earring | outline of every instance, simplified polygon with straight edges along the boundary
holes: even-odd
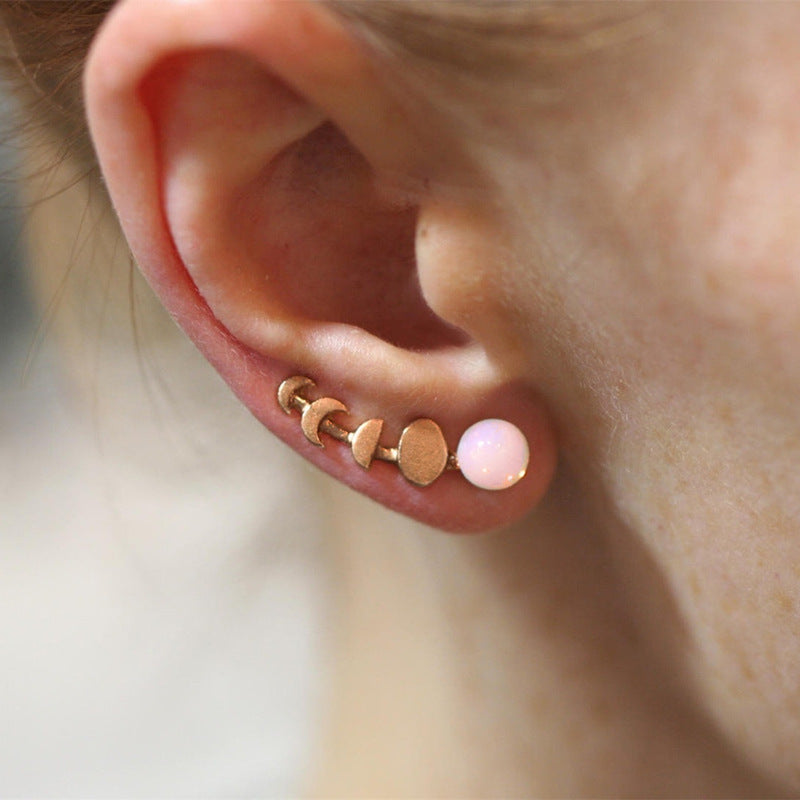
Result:
[[[288,415],[294,410],[301,412],[301,428],[308,441],[322,448],[321,432],[349,445],[356,462],[367,470],[375,459],[396,463],[404,477],[415,485],[423,487],[432,484],[445,470],[460,470],[464,477],[480,489],[497,490],[511,487],[525,475],[529,459],[529,448],[526,438],[516,426],[506,420],[488,419],[475,423],[461,437],[456,453],[450,451],[440,427],[435,421],[425,418],[415,420],[405,427],[396,447],[385,447],[379,443],[384,423],[383,419],[368,419],[351,432],[329,419],[336,412],[347,413],[346,405],[333,398],[324,397],[311,401],[300,393],[317,385],[309,377],[293,376],[283,381],[278,388],[277,397],[280,406]]]

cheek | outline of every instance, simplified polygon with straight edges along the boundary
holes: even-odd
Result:
[[[797,542],[763,525],[750,541],[742,542],[740,537],[720,543],[732,546],[730,551],[721,553],[710,548],[691,562],[676,565],[675,574],[686,578],[680,590],[685,593],[685,609],[691,635],[689,669],[702,704],[743,754],[796,791],[800,783],[800,688],[800,636],[798,632],[798,610],[800,606],[800,555]]]
[[[613,324],[597,313],[598,324],[614,331],[605,340],[620,342],[618,370],[637,391],[625,402],[614,442],[608,442],[610,490],[622,515],[646,540],[664,572],[686,631],[686,649],[677,662],[691,677],[699,701],[744,754],[791,785],[800,787],[800,515],[796,498],[800,496],[800,358],[800,207],[800,159],[782,131],[796,127],[791,119],[774,126],[758,124],[768,113],[762,109],[746,119],[726,114],[710,119],[687,149],[691,155],[674,164],[630,205],[615,291],[604,293],[602,306],[618,315]]]
[[[795,344],[800,328],[800,150],[800,113],[791,111],[791,106],[773,123],[776,114],[764,109],[751,109],[743,115],[720,111],[694,130],[687,119],[686,137],[695,136],[687,155],[658,169],[628,203],[621,197],[629,221],[630,241],[646,270],[642,272],[643,290],[659,294],[665,311],[708,328],[717,336],[729,335],[733,346],[741,346],[743,339],[758,340],[764,357],[779,357],[786,367],[796,370]]]
[[[532,170],[508,178],[510,204],[521,210],[519,259],[526,261],[507,297],[508,315],[528,355],[530,370],[544,386],[564,437],[565,455],[585,482],[600,486],[622,549],[634,539],[646,546],[673,601],[672,621],[641,618],[642,630],[655,642],[667,628],[682,630],[667,654],[675,673],[686,676],[698,703],[745,756],[795,788],[800,787],[800,484],[800,109],[794,88],[800,68],[758,56],[758,75],[731,75],[723,69],[695,93],[692,87],[658,96],[653,108],[618,111],[626,126],[608,130],[586,125],[570,144],[582,152],[556,157],[548,183]],[[630,604],[634,614],[647,607],[645,581]]]
[[[670,586],[686,635],[685,652],[676,655],[676,669],[686,669],[699,701],[746,757],[795,787],[800,786],[800,516],[797,499],[800,495],[800,206],[800,159],[780,130],[792,128],[792,119],[774,128],[723,114],[695,133],[686,158],[674,164],[629,205],[622,247],[608,260],[617,267],[612,289],[592,311],[608,342],[619,342],[617,370],[635,390],[617,407],[615,441],[606,441],[607,483],[622,516],[647,542]],[[602,389],[619,401],[612,385]]]

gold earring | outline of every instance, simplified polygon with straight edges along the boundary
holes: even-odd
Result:
[[[322,448],[321,432],[350,445],[355,461],[367,470],[375,459],[396,463],[404,477],[413,484],[422,487],[430,485],[446,470],[460,470],[469,481],[480,488],[496,490],[511,487],[525,475],[529,458],[528,443],[521,431],[509,421],[491,419],[483,420],[470,427],[461,438],[456,454],[449,450],[441,429],[435,421],[427,418],[416,419],[403,429],[397,447],[385,447],[379,443],[384,421],[376,418],[365,421],[351,432],[329,419],[333,413],[347,413],[346,405],[333,398],[323,397],[312,401],[303,396],[302,392],[317,385],[306,376],[293,376],[283,381],[278,388],[277,399],[282,409],[289,415],[294,410],[301,412],[301,428],[308,441]]]

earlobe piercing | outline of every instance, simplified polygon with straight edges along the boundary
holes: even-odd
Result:
[[[527,440],[520,430],[510,422],[500,419],[486,419],[472,425],[461,437],[457,450],[457,460],[462,473],[473,484],[485,489],[498,490],[508,488],[516,483],[525,475],[529,460],[529,449]]]
[[[382,419],[370,419],[362,423],[353,431],[349,431],[331,420],[330,415],[338,412],[347,413],[346,405],[335,399],[324,397],[311,401],[300,393],[315,386],[314,381],[304,376],[293,376],[283,381],[278,388],[277,399],[282,409],[289,415],[294,409],[301,412],[301,428],[308,441],[317,446],[324,446],[319,432],[350,445],[355,461],[367,470],[374,459],[396,463],[404,477],[417,486],[429,486],[446,470],[460,470],[466,479],[479,488],[497,490],[511,487],[525,475],[529,458],[528,443],[521,431],[509,421],[495,419],[483,420],[471,426],[460,439],[456,454],[450,451],[440,427],[435,421],[425,418],[414,420],[402,432],[397,447],[386,447],[378,443],[384,426]]]

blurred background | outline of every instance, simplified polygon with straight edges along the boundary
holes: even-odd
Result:
[[[120,241],[95,238],[104,217],[81,186],[54,194],[71,217],[62,230],[52,230],[45,204],[20,200],[13,177],[19,150],[4,144],[0,156],[0,388],[0,796],[58,796],[283,797],[295,795],[313,749],[319,661],[325,646],[320,532],[325,528],[325,506],[301,490],[320,479],[253,420],[160,310],[130,265]],[[38,277],[28,264],[44,254],[57,269]],[[14,128],[9,102],[2,102],[5,129]]]

